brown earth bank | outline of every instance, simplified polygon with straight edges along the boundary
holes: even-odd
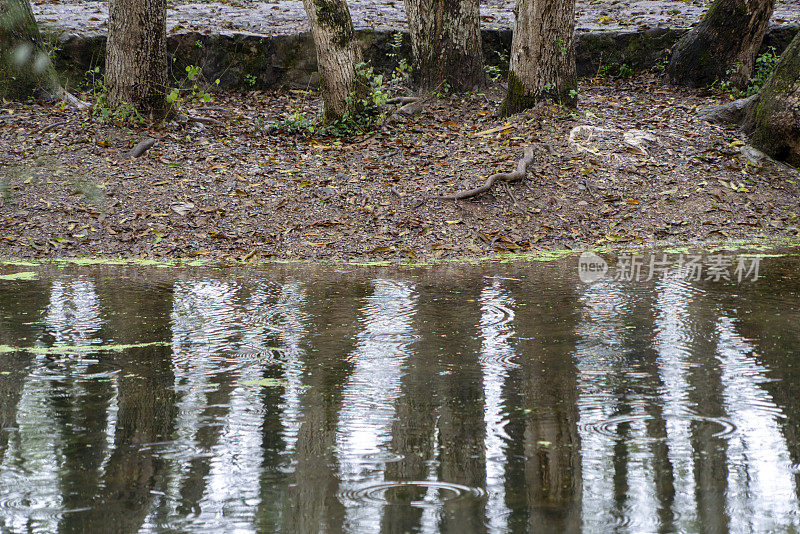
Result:
[[[129,128],[95,120],[85,112],[46,105],[3,103],[0,113],[0,258],[99,256],[162,258],[209,257],[227,259],[424,260],[618,244],[653,244],[792,237],[798,234],[800,179],[796,170],[756,157],[735,128],[706,123],[696,112],[725,96],[672,89],[649,75],[626,81],[599,79],[582,82],[577,112],[549,104],[501,121],[493,116],[503,93],[498,85],[488,92],[428,100],[419,114],[406,118],[395,115],[377,132],[349,138],[309,137],[274,131],[268,125],[297,110],[313,115],[322,107],[318,93],[301,91],[215,95],[215,101],[187,111],[212,120],[203,125],[170,124],[158,129]],[[512,183],[497,182],[489,192],[470,199],[453,201],[433,198],[478,186],[492,173],[513,171],[526,146],[534,147],[534,159],[524,180]],[[150,136],[158,141],[139,158],[125,158],[130,148]]]

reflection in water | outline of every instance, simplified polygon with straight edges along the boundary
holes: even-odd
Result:
[[[392,424],[395,417],[395,401],[400,395],[402,372],[409,346],[415,339],[412,322],[415,311],[414,289],[407,284],[379,279],[373,282],[374,288],[361,311],[364,326],[357,336],[357,346],[351,357],[355,365],[344,391],[343,405],[338,424],[339,477],[342,481],[342,492],[358,500],[360,495],[373,495],[374,488],[364,488],[368,483],[385,478],[384,463],[403,460],[390,452]],[[370,532],[380,531],[381,503],[372,499],[363,499],[361,506],[348,507],[345,527]]]
[[[800,529],[800,517],[797,517],[798,505],[792,464],[779,422],[784,415],[760,385],[767,381],[765,369],[753,359],[753,347],[736,333],[733,320],[724,316],[719,320],[717,328],[718,344],[717,356],[721,368],[724,409],[738,430],[727,441],[728,470],[726,511],[732,525],[748,525],[753,531],[787,531]]]
[[[278,268],[262,272],[159,272],[137,269],[41,268],[37,281],[0,281],[0,344],[8,347],[97,346],[92,353],[5,351],[0,367],[0,532],[159,532],[170,531],[283,532],[495,532],[789,531],[800,529],[796,466],[800,463],[796,324],[800,295],[770,280],[769,264],[761,264],[766,276],[751,288],[667,280],[626,284],[608,280],[582,285],[571,262],[385,273]],[[118,351],[102,347],[154,341],[167,343]],[[796,272],[796,259],[776,273]]]
[[[514,302],[503,289],[500,280],[494,279],[490,285],[484,288],[481,294],[481,315],[480,330],[482,338],[481,363],[484,384],[486,439],[485,437],[487,487],[496,488],[489,497],[487,507],[487,523],[492,531],[500,531],[505,528],[509,514],[504,488],[506,463],[504,454],[505,442],[510,439],[505,429],[507,422],[503,406],[503,388],[510,368],[517,367],[514,363],[515,352],[509,339],[513,337]]]

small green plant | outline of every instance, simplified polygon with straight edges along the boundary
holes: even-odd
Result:
[[[244,82],[251,86],[255,86],[255,85],[257,81],[257,77],[253,74],[248,74],[244,76]]]
[[[202,72],[202,68],[195,65],[189,65],[185,67],[186,75],[184,80],[180,81],[178,87],[173,88],[166,97],[167,102],[177,108],[181,102],[186,101],[196,103],[211,101],[211,96],[207,91],[208,87],[202,89],[199,84],[199,79]],[[216,79],[213,85],[219,85],[220,80]]]
[[[766,52],[762,53],[756,58],[752,75],[745,90],[738,89],[729,79],[714,81],[708,88],[728,93],[736,97],[753,95],[759,92],[760,90],[770,77],[774,71],[780,58],[774,47],[769,47]],[[741,68],[741,64],[736,62],[725,72],[728,79]]]
[[[412,66],[408,64],[406,59],[400,57],[400,50],[402,46],[403,35],[400,31],[393,34],[391,42],[389,44],[391,51],[386,55],[397,63],[392,72],[391,83],[401,83],[408,79],[412,71]]]
[[[502,71],[499,66],[493,65],[485,65],[484,70],[487,76],[490,80],[494,82],[498,80],[502,77]]]
[[[319,126],[318,121],[314,119],[309,119],[305,114],[298,110],[297,110],[290,114],[285,116],[279,124],[271,124],[267,127],[284,131],[290,134],[304,134],[302,133],[313,134]]]
[[[746,95],[749,96],[758,93],[763,86],[773,73],[776,67],[780,57],[776,52],[775,47],[769,47],[765,53],[759,55],[755,60],[754,71],[746,90]]]
[[[492,81],[496,81],[498,80],[507,73],[509,62],[508,52],[504,50],[496,51],[498,58],[497,64],[493,65],[485,65],[484,68],[488,78]]]
[[[562,39],[558,39],[556,43],[559,50],[562,55],[563,55],[567,53],[567,49]]]
[[[347,110],[345,114],[340,120],[330,124],[323,124],[320,118],[310,118],[304,113],[297,111],[285,116],[280,122],[267,124],[258,128],[269,131],[282,131],[289,134],[312,135],[317,134],[338,137],[346,137],[362,134],[382,124],[386,116],[385,105],[389,98],[389,92],[383,75],[375,73],[372,67],[365,63],[359,63],[356,67],[356,77],[353,90],[347,98]]]
[[[140,125],[144,123],[145,119],[132,104],[124,102],[113,108],[108,103],[107,93],[102,93],[97,98],[91,109],[93,115],[98,121],[114,123],[120,125],[128,124],[133,125]]]
[[[109,105],[108,98],[108,90],[104,82],[102,74],[99,66],[95,67],[86,71],[84,81],[84,87],[87,93],[94,97],[95,101],[91,108],[91,113],[94,118],[103,123],[115,123],[120,125],[127,124],[136,125],[143,124],[145,120],[132,104],[124,103],[114,108]]]
[[[634,73],[633,69],[629,66],[624,63],[619,66],[619,77],[622,78],[628,78],[632,77]]]
[[[446,98],[451,92],[451,85],[447,82],[442,82],[432,93],[438,98]]]

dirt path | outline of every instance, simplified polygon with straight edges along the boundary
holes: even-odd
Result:
[[[247,0],[231,0],[225,3],[209,2],[172,2],[168,13],[169,32],[196,31],[215,33],[230,31],[269,35],[285,35],[308,31],[301,0],[280,0],[267,3]],[[628,0],[578,0],[576,10],[578,31],[613,29],[664,27],[677,28],[688,27],[698,22],[711,0],[680,1]],[[65,0],[34,0],[34,12],[40,22],[71,33],[86,35],[107,32],[107,2]],[[389,30],[406,27],[403,0],[348,0],[356,27]],[[511,28],[514,0],[490,0],[482,3],[481,12],[484,28]],[[800,22],[800,0],[778,0],[773,22],[779,24]]]
[[[799,174],[770,164],[751,164],[740,150],[741,140],[734,130],[706,123],[697,117],[696,110],[714,101],[711,97],[672,90],[645,76],[628,82],[588,81],[581,87],[579,113],[544,106],[499,123],[493,117],[501,91],[431,102],[420,115],[368,136],[346,140],[305,138],[268,132],[263,126],[282,114],[299,109],[315,113],[321,104],[316,93],[297,92],[219,95],[213,110],[199,111],[222,122],[198,132],[173,126],[157,131],[128,130],[94,122],[77,111],[7,104],[0,115],[0,257],[34,257],[103,254],[128,257],[298,258],[380,260],[444,258],[614,243],[676,242],[794,236],[798,233]],[[431,200],[431,196],[474,187],[492,173],[512,170],[526,145],[536,146],[535,162],[525,180],[466,201]],[[124,159],[125,152],[148,134],[160,140],[141,159]]]

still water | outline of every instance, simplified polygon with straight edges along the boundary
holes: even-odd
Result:
[[[789,255],[762,258],[758,280],[661,277],[581,282],[576,256],[545,262],[393,269],[379,268],[284,266],[229,270],[58,265],[0,265],[0,274],[35,273],[0,280],[0,532],[459,532],[782,532],[800,530],[800,257]]]

